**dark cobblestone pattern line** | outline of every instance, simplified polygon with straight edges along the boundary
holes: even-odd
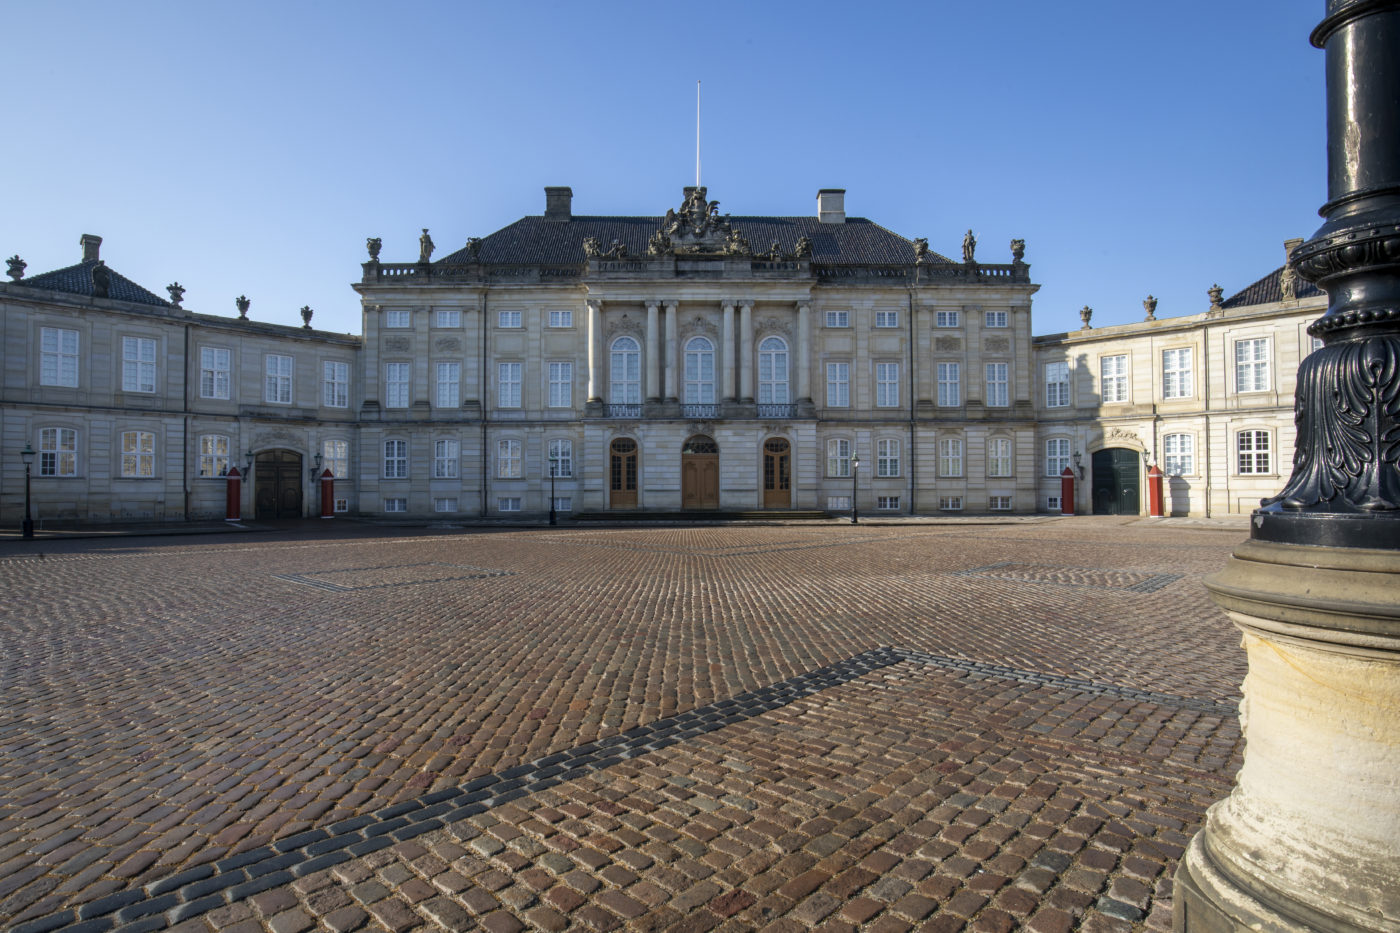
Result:
[[[420,562],[406,564],[384,565],[336,570],[314,571],[292,574],[273,574],[273,578],[335,592],[346,592],[482,579],[515,575],[511,571],[438,562]],[[427,574],[407,574],[417,579],[404,579],[382,582],[362,582],[347,584],[319,578],[334,575],[359,575],[372,574],[377,571],[415,570],[428,567],[438,567],[472,571],[474,573],[434,576]]]
[[[955,576],[974,576],[1009,580],[1028,583],[1115,589],[1141,593],[1154,592],[1181,578],[1181,574],[1065,567],[1049,565],[1038,565],[1014,562],[1000,562],[994,564],[956,572]]]

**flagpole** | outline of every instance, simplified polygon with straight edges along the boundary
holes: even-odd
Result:
[[[700,88],[701,82],[697,79],[696,142],[696,187],[698,188],[701,183],[701,162],[700,139]]]

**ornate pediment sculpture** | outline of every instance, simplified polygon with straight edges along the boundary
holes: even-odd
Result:
[[[737,241],[743,244],[742,251],[734,246],[737,233],[731,226],[728,216],[721,218],[718,213],[719,202],[708,200],[706,187],[686,187],[684,200],[679,210],[668,209],[661,227],[652,240],[660,249],[664,240],[671,252],[658,252],[653,255],[710,253],[708,254],[750,254],[747,243],[740,234]]]

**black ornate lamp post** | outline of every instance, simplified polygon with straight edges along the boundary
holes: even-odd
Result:
[[[549,524],[552,526],[557,525],[555,487],[558,459],[555,455],[549,456],[550,494]]]
[[[857,487],[857,476],[860,463],[858,455],[851,460],[852,472],[852,507],[851,524],[858,524]]]
[[[31,469],[36,453],[32,446],[27,442],[24,449],[19,453],[25,468],[25,514],[22,524],[22,537],[28,539],[34,537],[31,503]]]

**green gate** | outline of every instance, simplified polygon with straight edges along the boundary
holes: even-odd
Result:
[[[1140,513],[1139,498],[1141,462],[1138,452],[1123,448],[1108,448],[1094,453],[1092,457],[1092,501],[1094,514],[1127,515],[1136,515]]]

